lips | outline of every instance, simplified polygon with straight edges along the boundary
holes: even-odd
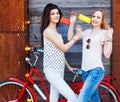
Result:
[[[94,26],[98,25],[98,22],[97,21],[92,21],[92,25],[96,25]]]
[[[97,24],[97,22],[96,21],[92,21],[92,24]]]

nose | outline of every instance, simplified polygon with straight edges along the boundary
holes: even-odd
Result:
[[[55,17],[58,18],[60,17],[59,14],[56,14]]]
[[[92,21],[97,21],[97,18],[95,16],[93,19],[92,17]]]

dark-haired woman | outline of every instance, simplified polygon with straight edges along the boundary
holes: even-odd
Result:
[[[43,63],[45,76],[50,84],[50,102],[58,102],[59,94],[59,93],[65,97],[66,97],[67,101],[70,102],[75,102],[77,101],[77,97],[76,96],[72,90],[66,82],[65,83],[64,76],[64,72],[65,64],[69,70],[73,72],[73,71],[77,69],[75,68],[70,67],[66,60],[65,59],[64,52],[65,52],[78,40],[78,36],[81,31],[81,28],[76,27],[76,34],[73,38],[72,40],[65,44],[64,45],[63,40],[61,36],[57,31],[57,27],[61,19],[62,15],[61,11],[58,7],[57,5],[51,3],[47,4],[43,11],[41,29],[41,33],[43,40],[44,54]]]

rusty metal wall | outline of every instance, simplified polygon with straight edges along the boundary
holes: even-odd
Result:
[[[120,0],[113,0],[112,4],[114,5],[112,5],[113,9],[113,15],[112,13],[113,21],[114,35],[113,45],[113,49],[112,60],[112,75],[115,76],[115,80],[116,79],[113,83],[116,88],[119,89],[120,89],[120,8],[119,10],[120,6]]]
[[[25,20],[26,21],[28,17],[27,16],[27,8],[28,3],[27,0],[0,0],[0,82],[3,81],[7,80],[10,77],[16,77],[22,79],[24,79],[24,73],[28,70],[24,68],[26,66],[24,58],[25,58],[25,54],[26,54],[24,50],[25,45],[28,43],[28,32],[28,25],[25,24]]]

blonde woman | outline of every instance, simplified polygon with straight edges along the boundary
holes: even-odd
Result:
[[[91,101],[92,102],[100,102],[100,101],[97,88],[102,79],[104,75],[104,67],[102,61],[102,55],[104,54],[105,57],[108,58],[110,57],[112,50],[113,33],[113,29],[109,27],[107,19],[107,16],[104,10],[102,9],[98,9],[92,14],[91,23],[92,28],[84,31],[80,34],[79,39],[82,39],[83,46],[82,61],[81,69],[83,70],[83,75],[82,75],[84,82],[84,84],[78,97],[78,98],[77,102],[88,102],[90,99]],[[69,31],[68,38],[70,41],[73,37],[73,32],[72,30],[74,26],[73,25],[75,24],[71,24]],[[75,17],[77,16],[73,16],[71,19],[71,21],[75,22]]]

